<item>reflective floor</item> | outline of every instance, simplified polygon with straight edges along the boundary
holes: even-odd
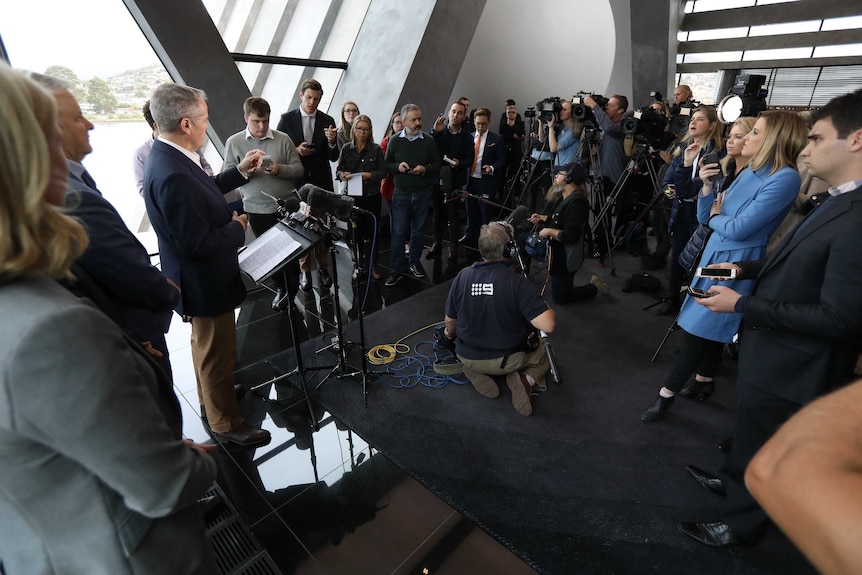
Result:
[[[259,449],[220,448],[215,456],[219,464],[218,483],[251,532],[283,573],[365,574],[410,573],[498,573],[515,574],[536,572],[504,547],[394,465],[388,459],[316,404],[310,410],[296,377],[274,380],[279,374],[267,360],[294,347],[287,313],[272,313],[270,291],[255,289],[237,311],[238,361],[236,380],[247,390],[239,402],[243,419],[271,431],[272,443]],[[190,327],[176,317],[168,337],[176,387],[184,413],[186,437],[202,442],[212,442],[200,418],[189,346]],[[415,294],[456,273],[457,265],[444,269],[446,255],[440,263],[427,262],[428,279],[405,278],[391,290],[382,286],[383,279],[356,287],[366,302],[367,322],[375,320],[372,311]],[[321,297],[315,272],[313,291],[297,295],[299,315],[296,336],[299,341],[309,340],[335,328],[336,307],[332,297]],[[350,250],[339,246],[336,257],[340,285],[340,316],[346,321],[355,316]],[[317,371],[307,377],[309,387],[318,385],[328,372]],[[386,274],[387,250],[382,248],[380,270]],[[337,360],[333,349],[320,351],[321,356]],[[322,385],[352,384],[329,380]]]

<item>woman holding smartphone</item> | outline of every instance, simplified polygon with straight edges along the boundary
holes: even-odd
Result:
[[[807,129],[804,119],[792,111],[769,111],[760,114],[752,129],[742,141],[741,158],[747,160],[747,169],[742,170],[729,189],[714,196],[714,179],[722,172],[718,163],[702,165],[699,172],[703,183],[697,197],[697,220],[714,230],[704,248],[699,265],[705,267],[713,263],[752,260],[763,258],[768,239],[788,212],[799,190],[800,180],[795,161],[807,142]],[[719,361],[723,345],[732,342],[741,321],[741,314],[716,314],[697,304],[689,297],[684,300],[677,322],[683,334],[683,345],[658,396],[640,418],[647,423],[665,418],[677,394],[696,369],[701,378],[689,390],[688,395],[707,399],[714,389],[713,377]],[[754,280],[733,280],[725,284],[742,294],[753,293]],[[694,277],[689,287],[708,293],[715,280]]]
[[[345,183],[354,178],[362,178],[362,196],[354,198],[356,206],[374,215],[379,222],[381,210],[380,182],[386,176],[384,156],[380,146],[374,142],[370,117],[360,114],[354,119],[351,131],[351,140],[341,148],[337,170],[337,178]],[[367,266],[369,256],[373,256],[371,268],[373,278],[379,280],[381,276],[376,266],[378,242],[374,241],[374,221],[364,213],[357,225],[355,241],[361,246],[360,253],[364,261],[360,262],[363,268]],[[372,242],[374,250],[372,255]]]
[[[669,308],[662,314],[671,314],[679,309],[681,296],[679,292],[684,280],[684,271],[678,262],[679,255],[686,245],[697,227],[696,206],[696,198],[702,184],[699,159],[704,155],[712,153],[718,154],[720,158],[724,156],[722,134],[722,126],[718,119],[715,108],[711,106],[699,106],[691,115],[687,139],[681,146],[681,153],[672,160],[663,180],[663,190],[671,184],[674,191],[672,207],[668,226],[671,239],[671,257],[668,281],[668,296]]]

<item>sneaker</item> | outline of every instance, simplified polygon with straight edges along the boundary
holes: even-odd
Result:
[[[401,279],[401,274],[391,273],[387,278],[384,284],[387,287],[392,287],[396,285]]]
[[[597,290],[599,294],[609,294],[609,287],[598,275],[593,275],[591,278],[590,283],[596,286]]]
[[[417,262],[417,263],[409,266],[409,271],[414,277],[418,279],[422,279],[426,277],[426,273],[421,264]]]
[[[479,394],[489,398],[495,398],[500,395],[500,391],[496,382],[488,375],[479,373],[464,365],[463,370],[464,374]]]

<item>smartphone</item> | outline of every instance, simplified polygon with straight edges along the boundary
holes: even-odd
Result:
[[[444,155],[443,160],[444,161],[448,164],[453,167],[456,165],[456,161],[450,158],[446,155]]]
[[[723,170],[719,162],[719,156],[715,153],[710,153],[703,156],[703,161],[704,165],[719,164],[719,167],[723,175]],[[712,178],[704,178],[708,181],[712,181]]]
[[[308,148],[312,149],[316,148],[316,145],[314,143],[306,142],[306,148]]]
[[[269,155],[264,155],[262,158],[262,168],[265,169],[270,168],[272,164],[271,156]]]
[[[696,298],[706,298],[711,297],[716,294],[708,292],[708,291],[693,287],[689,286],[687,289],[687,293]]]
[[[695,272],[696,277],[717,279],[724,280],[729,280],[736,279],[737,275],[737,268],[722,268],[698,267]]]

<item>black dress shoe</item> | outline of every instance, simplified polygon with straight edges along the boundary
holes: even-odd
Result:
[[[226,432],[217,432],[213,431],[213,434],[219,441],[232,443],[244,447],[257,447],[267,445],[271,440],[270,432],[259,428],[254,428],[244,422],[237,429]]]
[[[299,286],[302,291],[307,292],[311,291],[312,287],[312,281],[310,272],[300,272]]]
[[[746,541],[731,529],[730,526],[723,522],[710,522],[706,523],[688,522],[683,522],[677,525],[679,532],[690,537],[703,544],[713,547],[722,547],[747,545]]]
[[[324,290],[327,290],[331,288],[333,282],[327,269],[319,269],[318,274],[320,287]]]
[[[674,401],[674,397],[664,398],[660,394],[641,416],[641,420],[645,422],[651,422],[663,420]]]
[[[442,248],[439,243],[434,243],[429,251],[425,255],[426,260],[433,260],[439,258],[441,254]]]
[[[696,399],[700,401],[705,401],[715,392],[715,384],[714,380],[706,381],[699,381],[695,379],[676,394],[681,397],[686,398]]]
[[[721,478],[695,466],[691,465],[687,465],[686,470],[697,483],[708,490],[721,495],[726,495],[726,487]]]
[[[287,308],[288,302],[287,297],[287,292],[285,288],[277,288],[275,295],[272,301],[272,307],[273,311],[278,312],[282,311]]]

